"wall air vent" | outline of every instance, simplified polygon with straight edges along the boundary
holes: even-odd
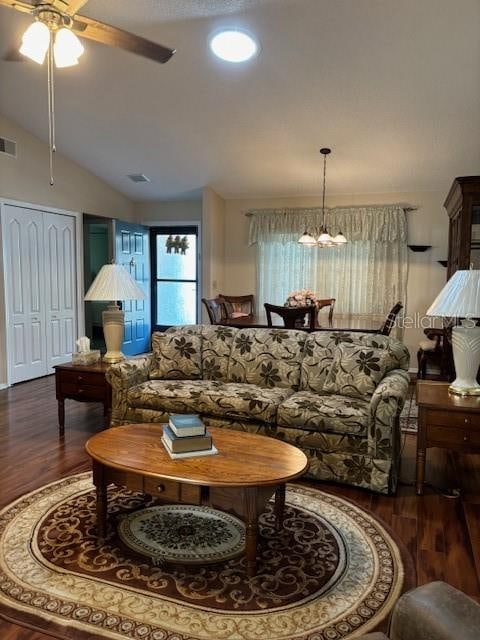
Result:
[[[136,183],[149,182],[152,180],[143,174],[129,174],[127,177],[132,181]]]
[[[17,153],[17,142],[4,138],[0,136],[0,154],[9,156],[16,159]]]

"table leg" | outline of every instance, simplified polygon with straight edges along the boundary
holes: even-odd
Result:
[[[244,497],[246,533],[246,567],[248,577],[253,577],[256,573],[257,538],[258,530],[257,499],[257,487],[249,487],[244,489]]]
[[[97,535],[100,540],[105,540],[107,529],[107,485],[105,479],[105,471],[103,465],[93,460],[93,479],[96,489],[96,507],[97,529]]]
[[[104,420],[104,428],[106,429],[110,427],[111,415],[110,406],[106,403],[105,402],[103,406],[104,410],[103,412]]]
[[[59,433],[60,437],[64,435],[65,417],[65,401],[63,398],[57,400],[58,410]]]
[[[425,476],[426,456],[426,420],[424,411],[421,407],[419,410],[418,421],[417,447],[416,464],[416,491],[417,495],[423,495],[423,488]]]
[[[286,485],[282,483],[277,489],[275,493],[275,512],[276,528],[280,530],[283,525],[285,501]]]

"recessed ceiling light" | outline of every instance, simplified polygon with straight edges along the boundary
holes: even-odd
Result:
[[[222,31],[213,36],[210,41],[210,48],[216,56],[226,61],[236,63],[244,62],[255,56],[258,51],[258,44],[250,35],[243,31],[230,29]]]

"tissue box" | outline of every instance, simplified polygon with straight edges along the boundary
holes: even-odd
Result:
[[[99,362],[101,358],[101,354],[100,350],[91,350],[91,351],[80,353],[72,353],[72,363],[76,365],[91,365]]]

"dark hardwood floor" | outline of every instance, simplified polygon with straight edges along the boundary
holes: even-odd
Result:
[[[327,490],[347,498],[372,511],[395,531],[410,551],[415,565],[419,584],[441,578],[480,602],[480,456],[456,456],[449,452],[437,449],[428,450],[426,480],[438,489],[427,487],[424,497],[417,497],[413,490],[415,450],[415,436],[406,435],[402,462],[402,485],[395,497],[382,496],[348,487],[324,485]],[[0,391],[0,508],[28,491],[64,476],[89,469],[89,460],[84,450],[84,444],[88,437],[102,428],[103,417],[101,404],[83,404],[66,400],[66,421],[64,439],[58,435],[54,377],[50,376]],[[47,640],[50,636],[19,627],[0,620],[0,640]],[[461,487],[461,498],[454,499],[442,496],[438,488]]]

